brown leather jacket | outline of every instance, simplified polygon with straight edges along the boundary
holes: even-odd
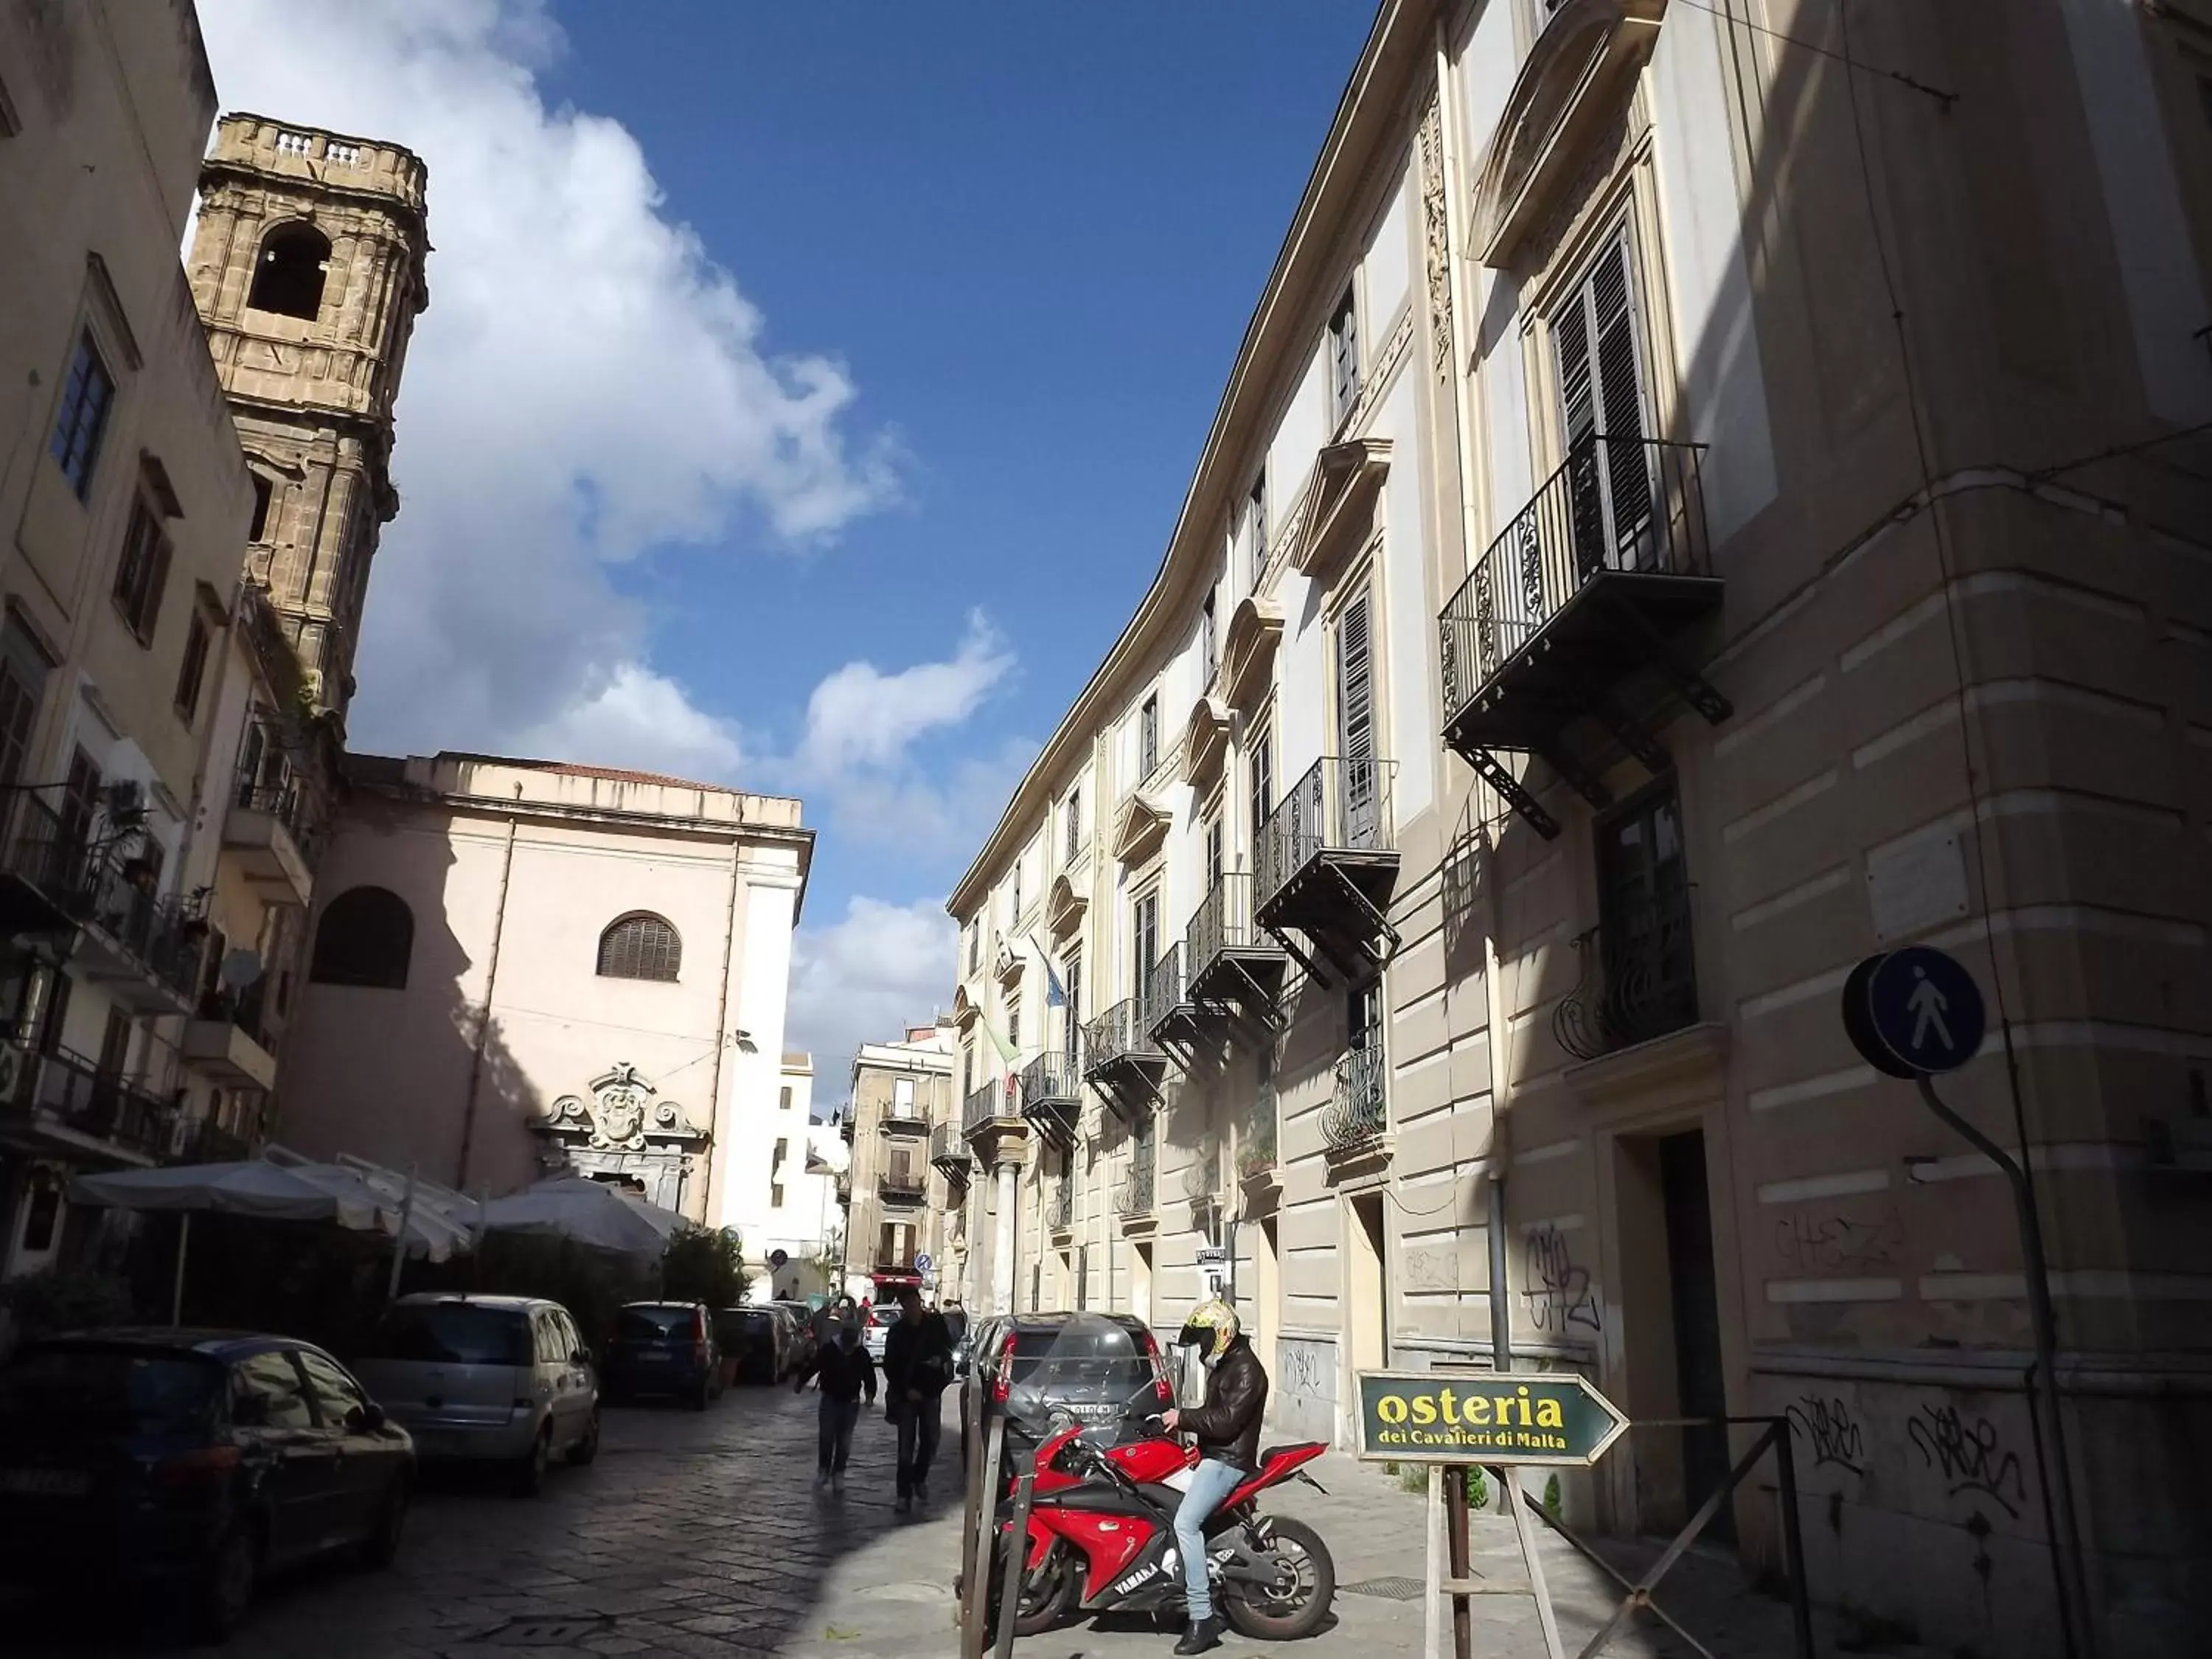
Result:
[[[1268,1391],[1268,1379],[1248,1340],[1239,1335],[1211,1369],[1204,1406],[1179,1413],[1177,1425],[1195,1437],[1200,1455],[1249,1471],[1256,1468],[1261,1427]]]

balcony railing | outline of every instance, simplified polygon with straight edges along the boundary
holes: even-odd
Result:
[[[963,1104],[963,1133],[972,1133],[980,1127],[994,1121],[1018,1115],[1018,1101],[1010,1086],[1013,1080],[1002,1079],[985,1084],[971,1091]]]
[[[1240,1124],[1237,1147],[1237,1167],[1240,1178],[1251,1181],[1273,1170],[1278,1162],[1277,1102],[1273,1083],[1260,1083]]]
[[[1187,1007],[1188,999],[1182,947],[1180,943],[1170,946],[1145,976],[1138,1019],[1139,1030],[1157,1041],[1160,1027]]]
[[[1323,757],[1291,787],[1262,824],[1255,848],[1255,915],[1264,925],[1292,883],[1326,854],[1389,855],[1395,872],[1391,820],[1392,763],[1368,758]]]
[[[68,1128],[149,1157],[167,1155],[176,1115],[173,1104],[100,1069],[94,1062],[64,1049],[31,1058],[12,1104],[18,1111],[48,1113]]]
[[[903,1165],[895,1164],[884,1169],[878,1179],[878,1190],[884,1197],[905,1200],[918,1200],[926,1189],[926,1176],[923,1170],[910,1164]]]
[[[1195,1147],[1182,1176],[1183,1195],[1191,1200],[1200,1201],[1214,1197],[1220,1189],[1220,1151],[1218,1140],[1208,1139]]]
[[[103,934],[119,960],[114,966],[126,975],[135,973],[152,982],[153,995],[168,1012],[185,1012],[192,1002],[207,928],[204,920],[173,897],[159,897],[135,884],[126,874],[129,866],[109,858],[100,860],[86,890],[81,915]],[[114,983],[112,993],[131,1006],[151,1012],[154,1006]]]
[[[1084,1075],[1093,1078],[1127,1060],[1158,1060],[1164,1058],[1140,1023],[1139,1000],[1131,997],[1114,1005],[1083,1026]]]
[[[1365,1146],[1380,1138],[1388,1128],[1383,1052],[1378,1045],[1346,1051],[1335,1063],[1334,1098],[1322,1113],[1322,1127],[1324,1140],[1331,1150],[1346,1151]]]
[[[1063,1172],[1048,1191],[1046,1200],[1046,1222],[1048,1228],[1056,1231],[1070,1230],[1073,1224],[1074,1191],[1072,1176]]]
[[[1080,1110],[1080,1081],[1068,1056],[1060,1051],[1048,1051],[1034,1058],[1023,1070],[1020,1081],[1023,1114],[1043,1132],[1064,1145],[1072,1139]]]
[[[1115,1212],[1125,1219],[1152,1215],[1156,1208],[1156,1149],[1151,1141],[1139,1141],[1133,1147],[1130,1163],[1115,1192]]]
[[[950,1178],[957,1181],[965,1181],[975,1163],[973,1155],[956,1125],[947,1122],[936,1125],[930,1132],[928,1146],[931,1163]]]
[[[1695,1024],[1698,1016],[1689,888],[1673,883],[1635,904],[1618,906],[1610,921],[1574,940],[1581,969],[1577,984],[1553,1011],[1553,1032],[1563,1048],[1580,1059],[1590,1060]]]
[[[0,832],[0,870],[33,890],[26,906],[10,902],[9,910],[21,909],[21,916],[9,915],[9,921],[28,923],[41,919],[33,914],[41,910],[50,927],[64,927],[78,908],[78,899],[85,886],[88,853],[83,833],[65,829],[59,813],[46,802],[27,792],[0,795],[0,814],[4,814],[4,832]]]

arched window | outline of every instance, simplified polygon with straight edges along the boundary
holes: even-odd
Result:
[[[634,913],[617,919],[605,930],[599,940],[597,972],[601,976],[672,982],[678,979],[681,955],[681,941],[674,927],[663,917],[648,913]]]
[[[309,225],[294,222],[274,232],[264,243],[247,301],[248,307],[313,320],[319,315],[331,249],[329,240]]]
[[[398,896],[381,887],[361,886],[343,892],[325,907],[315,936],[310,979],[318,983],[380,988],[404,988],[408,979],[413,930],[411,910]]]

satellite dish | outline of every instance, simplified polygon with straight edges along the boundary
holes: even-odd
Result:
[[[227,952],[219,967],[219,976],[223,987],[232,990],[240,990],[258,981],[263,975],[263,964],[257,951],[241,947]]]

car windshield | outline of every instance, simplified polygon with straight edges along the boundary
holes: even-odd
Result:
[[[211,1425],[223,1395],[224,1370],[217,1362],[198,1356],[120,1348],[48,1346],[31,1349],[0,1374],[0,1420],[50,1429],[95,1429],[107,1432],[144,1433],[174,1432]]]
[[[689,1337],[694,1330],[693,1310],[688,1306],[639,1305],[623,1308],[619,1315],[617,1336],[631,1340],[655,1340]]]
[[[1074,1403],[1118,1413],[1148,1392],[1153,1376],[1150,1357],[1140,1352],[1131,1332],[1112,1321],[1096,1314],[1079,1313],[1066,1320],[1040,1324],[1017,1324],[1012,1332],[1012,1395],[1006,1409],[1034,1431],[1042,1429],[1050,1419],[1053,1406]]]
[[[519,1366],[533,1363],[528,1322],[520,1310],[454,1303],[398,1304],[386,1314],[360,1357],[364,1358],[424,1363]]]

